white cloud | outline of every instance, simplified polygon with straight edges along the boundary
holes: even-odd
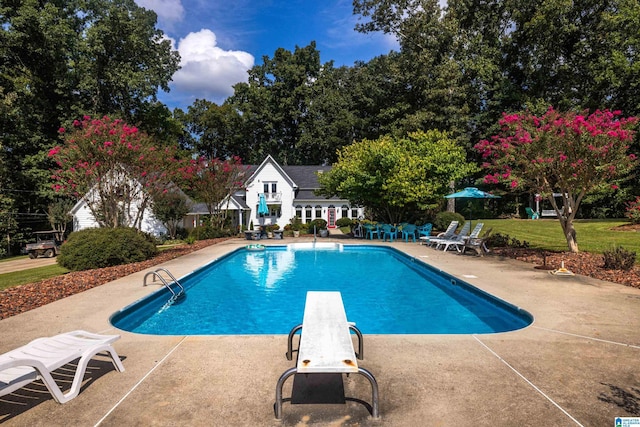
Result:
[[[237,83],[247,81],[248,76],[247,72],[254,64],[254,58],[251,54],[241,51],[227,51],[217,47],[216,35],[210,30],[204,28],[198,32],[190,33],[179,41],[177,48],[181,57],[181,69],[173,75],[172,89],[181,92],[187,92],[192,94],[193,99],[199,98],[219,102],[233,94],[233,85]]]
[[[181,0],[136,0],[137,5],[146,9],[152,10],[157,14],[160,21],[170,23],[182,21],[185,14],[185,10],[182,4]]]

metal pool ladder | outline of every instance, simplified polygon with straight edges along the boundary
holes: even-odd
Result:
[[[185,289],[171,273],[167,269],[163,268],[157,268],[156,270],[148,272],[144,277],[143,286],[147,286],[147,277],[152,276],[157,277],[172,294],[172,296],[168,302],[174,302],[185,295]],[[164,273],[169,276],[172,282],[179,288],[177,292],[172,288],[166,278],[160,273]]]

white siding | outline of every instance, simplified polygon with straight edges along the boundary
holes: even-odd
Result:
[[[73,230],[77,231],[88,228],[98,228],[99,225],[93,216],[90,210],[83,200],[79,205],[76,206],[72,212],[73,216]],[[166,227],[155,217],[150,209],[146,209],[143,216],[143,220],[141,226],[141,231],[157,236],[161,234],[167,233]]]

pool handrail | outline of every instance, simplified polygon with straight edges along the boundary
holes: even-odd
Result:
[[[179,282],[166,268],[159,267],[155,270],[146,273],[143,280],[143,286],[147,286],[147,276],[153,276],[157,277],[172,294],[170,301],[175,301],[179,298],[185,294],[185,290],[183,286]],[[170,285],[167,281],[159,272],[165,272],[180,289],[177,293],[172,289]]]

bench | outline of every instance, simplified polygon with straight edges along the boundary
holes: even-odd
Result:
[[[367,370],[358,366],[357,358],[362,356],[362,337],[355,325],[348,323],[340,292],[330,292],[308,291],[302,325],[294,327],[289,335],[289,345],[287,357],[290,361],[292,357],[292,343],[293,336],[297,331],[301,330],[296,366],[285,371],[279,378],[276,388],[275,417],[281,420],[283,399],[282,394],[283,385],[288,378],[297,373],[311,374],[342,373],[359,373],[369,380],[372,388],[372,418],[379,418],[378,399],[378,385],[373,375]],[[356,331],[359,339],[359,355],[355,353],[351,337],[351,330]]]
[[[245,236],[246,240],[260,240],[261,236],[261,231],[257,230],[247,230],[243,233],[245,233]]]

